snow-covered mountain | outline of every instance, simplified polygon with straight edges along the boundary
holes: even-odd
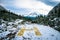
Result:
[[[35,17],[39,15],[35,12],[31,13],[27,16],[34,17]]]
[[[27,15],[25,16],[30,17],[36,17],[41,14],[37,12],[32,12]]]

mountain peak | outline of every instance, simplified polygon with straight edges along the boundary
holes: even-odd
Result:
[[[38,16],[38,13],[37,12],[33,12],[31,13],[27,16],[34,17]]]

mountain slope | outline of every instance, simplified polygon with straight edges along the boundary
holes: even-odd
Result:
[[[5,9],[4,7],[0,6],[0,19],[2,19],[6,21],[10,21],[21,18],[20,14],[19,16],[16,14]]]
[[[0,11],[3,10],[7,10],[5,8],[0,5]]]
[[[47,16],[49,20],[48,23],[49,25],[59,31],[60,31],[60,3],[54,7],[48,14],[48,16]]]

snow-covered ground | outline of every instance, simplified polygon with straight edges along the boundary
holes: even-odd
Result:
[[[13,40],[24,40],[22,39],[29,40],[60,40],[60,33],[57,31],[53,29],[48,26],[41,25],[37,24],[29,24],[31,25],[27,24],[24,24],[24,27],[28,28],[26,27],[30,28],[37,27],[40,32],[42,35],[38,36],[35,35],[34,31],[25,31],[23,36],[15,36],[17,37]]]
[[[45,25],[40,25],[40,24],[26,24],[26,23],[25,24],[18,24],[19,23],[19,20],[17,24],[15,23],[16,21],[15,22],[9,22],[8,24],[9,24],[7,27],[5,24],[4,25],[0,25],[0,40],[1,40],[1,38],[6,37],[6,35],[8,35],[9,33],[11,33],[11,32],[13,33],[16,32],[16,34],[14,38],[11,39],[10,37],[10,40],[60,40],[60,32],[57,31],[54,29],[48,26],[45,26]],[[24,27],[30,29],[35,27],[38,28],[39,32],[42,34],[40,36],[36,36],[34,30],[31,31],[26,31],[24,32],[23,36],[19,36],[17,34],[21,30],[22,27]],[[9,39],[6,39],[4,38],[4,40],[9,40]],[[14,25],[12,25],[14,23]],[[5,30],[7,30],[6,32]],[[15,25],[16,24],[16,25]]]

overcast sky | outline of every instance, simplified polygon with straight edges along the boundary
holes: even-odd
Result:
[[[5,8],[11,11],[17,13],[15,14],[27,15],[33,12],[37,12],[39,14],[47,15],[50,10],[56,5],[60,2],[60,0],[0,0],[0,5],[4,6]]]

